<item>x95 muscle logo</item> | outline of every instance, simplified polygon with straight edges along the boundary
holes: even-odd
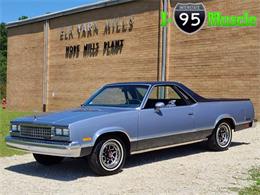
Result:
[[[167,12],[161,12],[161,26],[164,27],[171,23],[175,22],[175,25],[183,32],[188,34],[192,34],[200,30],[203,26],[206,20],[206,9],[203,3],[177,3],[174,9],[173,14],[173,18],[168,17]],[[257,16],[249,16],[248,12],[244,11],[243,15],[239,16],[223,16],[221,12],[214,12],[210,11],[212,12],[207,12],[208,27],[255,27],[257,24]]]

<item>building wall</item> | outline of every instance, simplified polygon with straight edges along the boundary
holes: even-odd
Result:
[[[7,98],[8,108],[15,110],[42,111],[42,80],[43,58],[43,24],[41,22],[8,29],[8,55],[7,78]]]
[[[139,1],[88,11],[81,13],[56,18],[49,20],[50,27],[48,41],[48,74],[47,107],[49,111],[78,106],[93,92],[99,87],[106,83],[129,81],[151,81],[160,79],[161,53],[160,0],[151,0],[148,5],[146,0]],[[166,71],[167,79],[182,82],[202,95],[208,97],[215,97],[250,98],[255,106],[258,119],[260,116],[260,26],[249,28],[209,28],[205,25],[200,32],[190,36],[181,32],[173,25],[169,25],[168,55]],[[44,49],[43,22],[25,25],[8,29],[8,76],[7,95],[9,108],[19,110],[42,110],[43,98],[43,65]],[[250,15],[255,15],[260,18],[260,1],[212,0],[203,0],[208,11],[220,11],[225,15],[242,15],[244,10],[248,10]],[[73,33],[77,32],[77,25],[91,22],[95,22],[99,29],[98,35],[80,38],[76,36],[68,40],[60,40],[61,31],[69,31],[67,27],[72,27]],[[119,21],[129,21],[133,16],[134,24],[131,32],[104,34],[104,28],[107,20],[119,18]],[[103,43],[111,40],[124,40],[122,52],[116,55],[103,55]],[[84,56],[82,51],[86,43],[100,43],[100,48],[97,56],[93,57]],[[79,56],[66,57],[66,47],[80,45]],[[172,14],[172,10],[177,2],[185,2],[185,0],[174,1],[170,0],[169,13]]]
[[[53,110],[77,106],[84,102],[88,96],[98,88],[107,83],[127,81],[141,81],[145,80],[149,81],[158,79],[158,60],[159,28],[160,6],[159,1],[154,1],[148,5],[145,0],[137,2],[99,9],[51,20],[50,25],[49,50],[49,76],[48,101],[47,110]],[[64,27],[73,26],[73,32],[75,32],[77,25],[89,22],[95,22],[99,30],[98,35],[80,38],[74,36],[71,40],[60,41],[60,32]],[[113,33],[104,35],[104,29],[107,19],[119,18],[119,21],[127,23],[132,16],[134,21],[132,32],[127,32]],[[113,40],[124,40],[124,45],[121,53],[114,55],[103,55],[103,46],[104,42]],[[93,57],[83,56],[83,45],[87,43],[96,43],[99,42],[99,51],[97,56]],[[80,45],[79,57],[65,58],[65,48],[69,45]]]
[[[50,111],[78,106],[82,103],[98,88],[107,83],[129,81],[147,81],[158,80],[160,33],[159,27],[160,13],[160,1],[152,0],[148,5],[146,0],[140,0],[140,1],[92,10],[81,13],[55,18],[49,20],[48,52],[47,101],[47,110]],[[38,23],[30,25],[24,25],[19,27],[9,28],[8,47],[8,86],[7,90],[8,105],[10,109],[23,110],[36,110],[41,111],[43,102],[43,72],[44,46],[43,23]],[[134,19],[133,29],[129,32],[112,33],[104,35],[104,28],[107,20],[117,19],[121,22],[129,22],[130,17]],[[79,38],[77,36],[77,24],[86,24],[90,22],[95,22],[99,28],[98,35],[94,36]],[[121,53],[114,55],[103,55],[103,43],[114,40],[124,40],[124,45]],[[93,57],[82,56],[85,43],[98,43],[101,45],[97,56]],[[74,46],[80,44],[80,50],[79,55],[69,58],[66,57],[66,46]],[[73,39],[67,40],[60,40],[61,31],[67,31],[71,25],[75,33]]]
[[[260,117],[260,32],[260,26],[258,20],[258,26],[250,28],[209,28],[205,26],[200,32],[193,35],[187,35],[181,32],[173,25],[170,26],[169,41],[169,63],[167,68],[168,80],[173,80],[181,82],[185,84],[196,91],[200,94],[207,97],[222,97],[245,98],[250,98],[255,106],[258,120]],[[214,0],[211,1],[203,1],[206,7],[207,11],[220,11],[224,15],[242,15],[244,10],[248,10],[250,15],[254,15],[260,18],[260,1]],[[177,1],[171,4],[173,8]]]

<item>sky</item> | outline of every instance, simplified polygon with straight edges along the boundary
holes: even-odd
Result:
[[[54,12],[59,11],[86,4],[91,3],[97,2],[103,0],[0,0],[0,22],[4,22],[7,23],[13,21],[17,21],[20,16],[25,16],[32,17],[42,15],[49,12]]]

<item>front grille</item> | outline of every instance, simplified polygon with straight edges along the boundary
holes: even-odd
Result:
[[[33,126],[25,125],[21,125],[20,136],[23,137],[33,138],[40,139],[51,139],[52,131],[51,132],[51,127],[47,127]]]

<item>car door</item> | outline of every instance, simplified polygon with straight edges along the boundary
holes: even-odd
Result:
[[[192,138],[186,135],[187,132],[191,132],[194,130],[193,105],[185,100],[180,91],[172,85],[157,85],[152,88],[146,102],[145,106],[140,110],[139,115],[138,143],[138,150],[142,150],[152,148],[176,144],[188,141]],[[155,110],[155,104],[159,102],[165,105],[159,109]]]

